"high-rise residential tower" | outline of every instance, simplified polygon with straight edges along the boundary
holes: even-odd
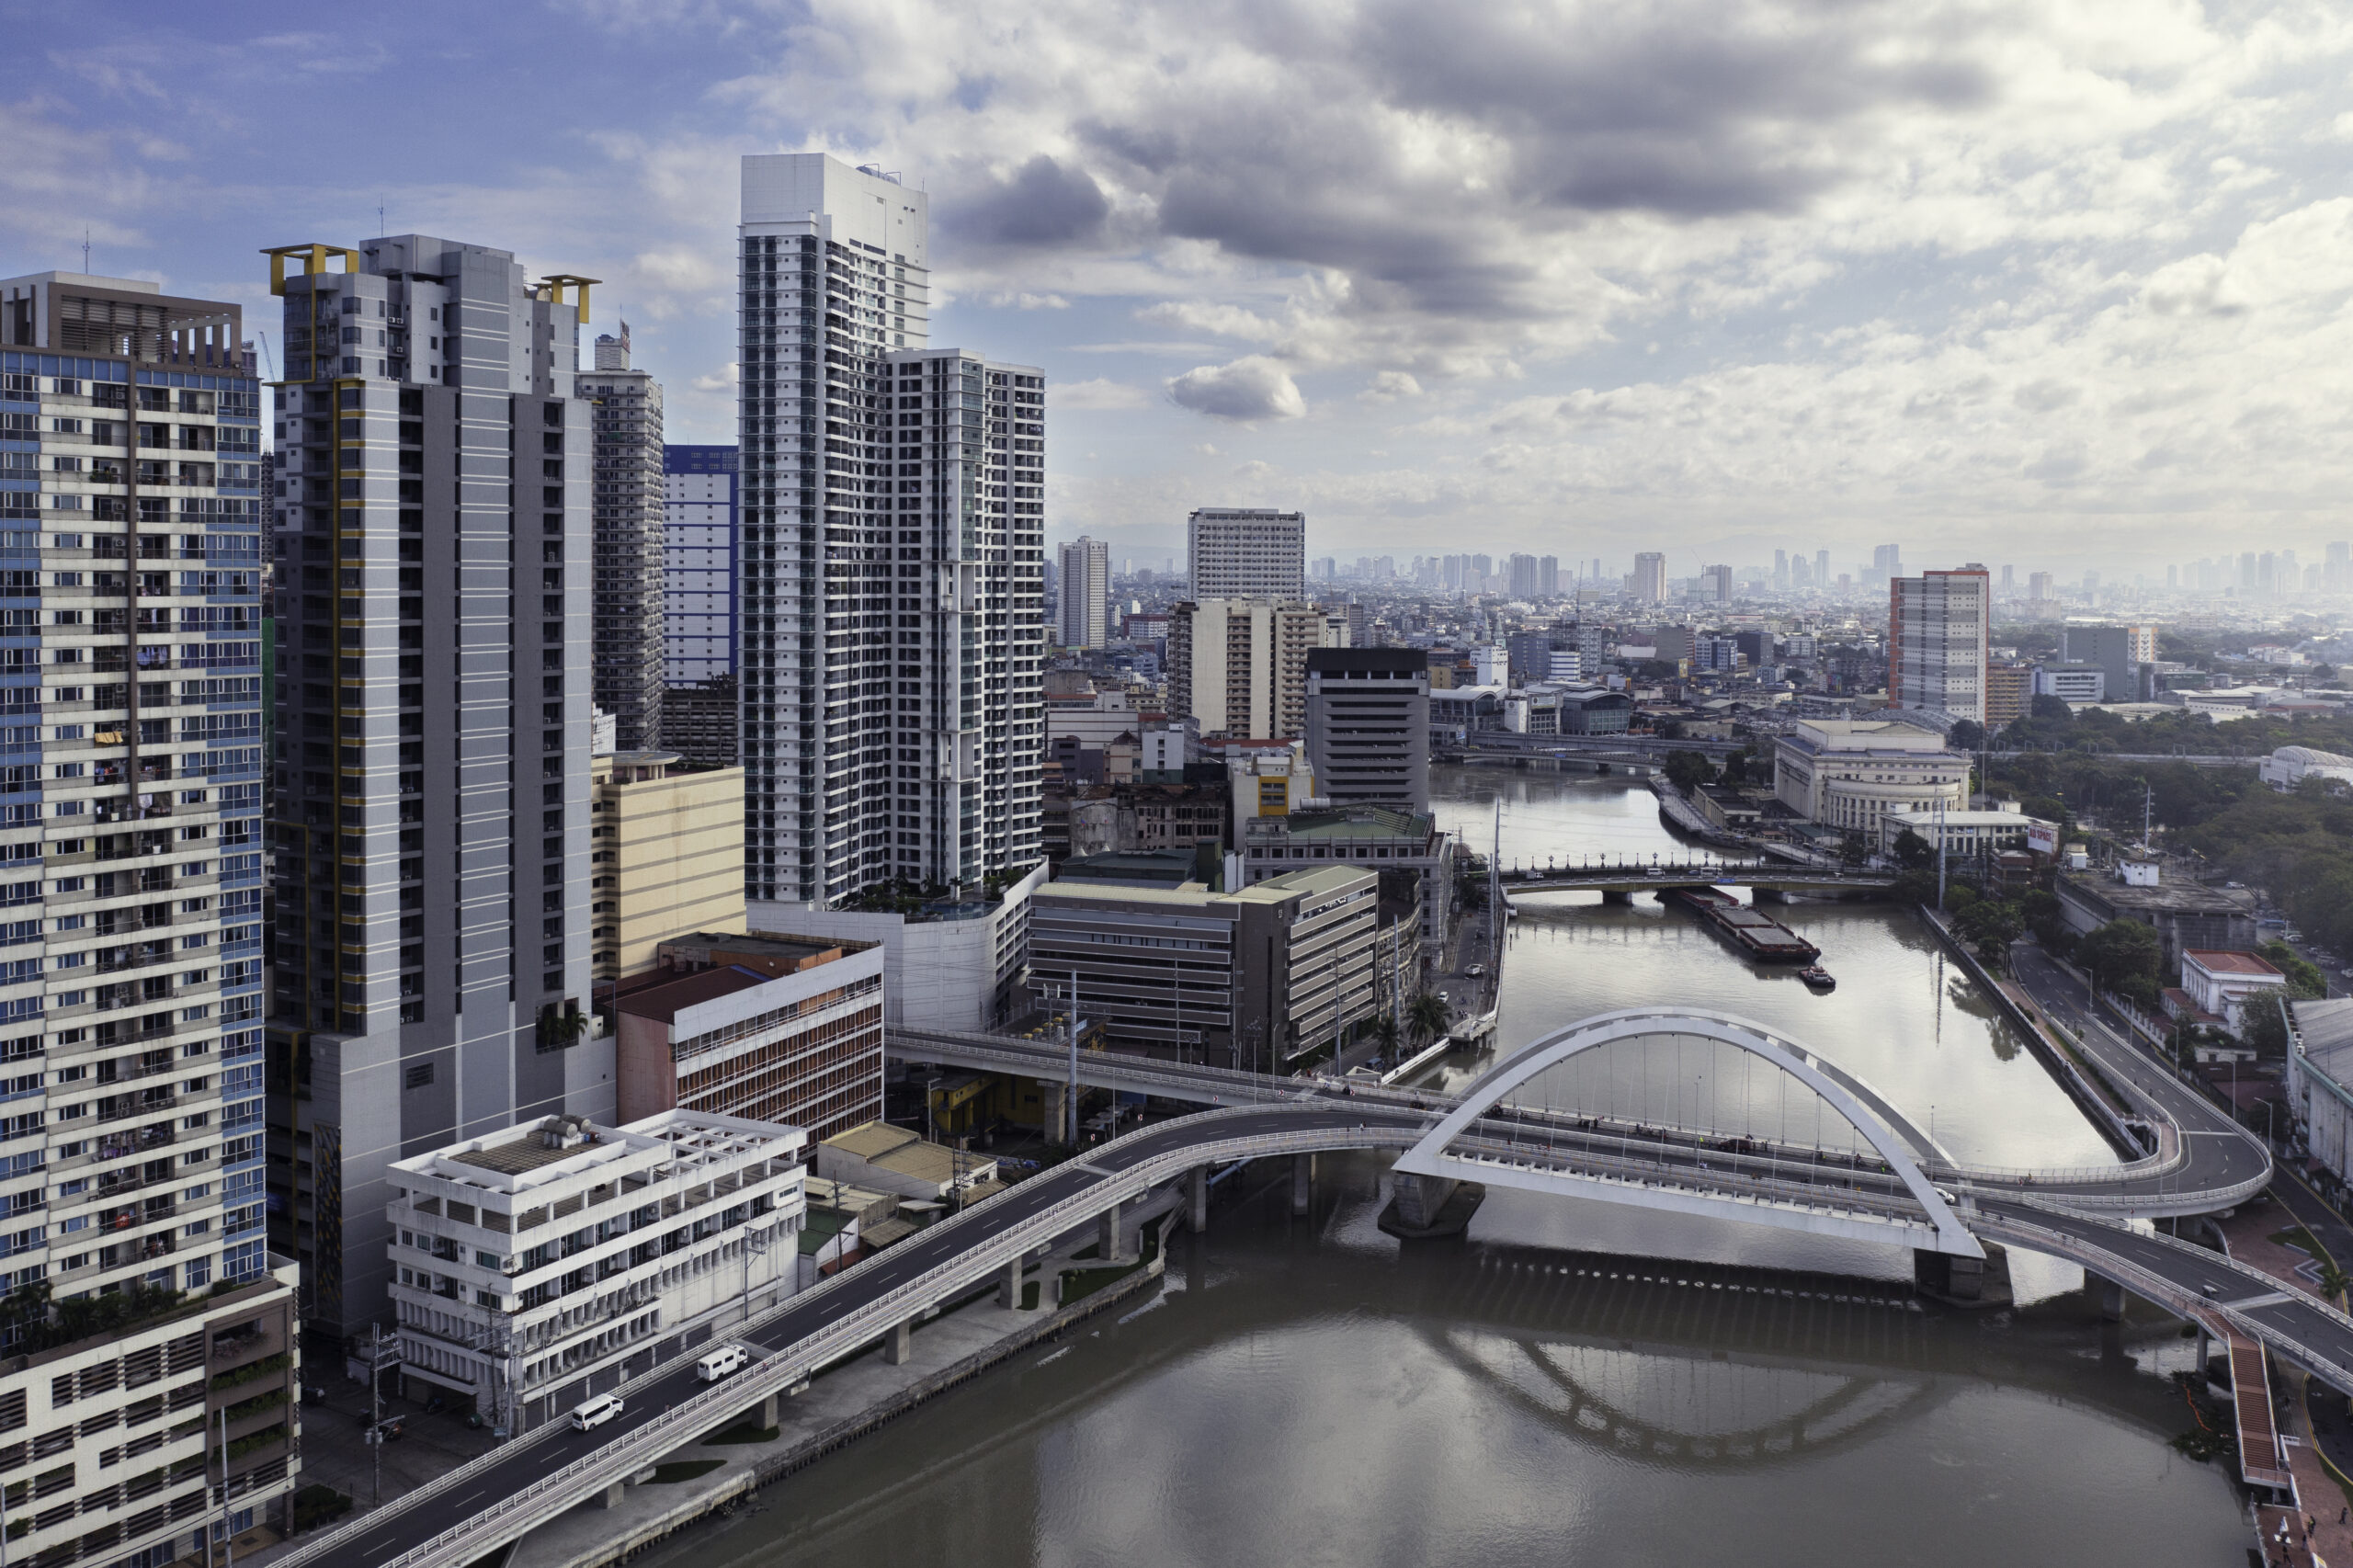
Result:
[[[1956,571],[1929,571],[1917,577],[1896,577],[1891,584],[1888,676],[1890,706],[1940,710],[1959,719],[1985,722],[1989,642],[1990,577],[1984,566],[1972,562]]]
[[[892,176],[811,153],[744,157],[740,229],[744,576],[740,670],[747,806],[746,893],[754,901],[828,904],[892,879],[969,887],[1037,862],[1041,733],[1044,385],[1041,371],[927,345],[927,202]]]
[[[237,304],[164,294],[153,282],[51,272],[0,281],[0,603],[10,642],[0,669],[0,1072],[9,1101],[0,1132],[0,1290],[44,1282],[60,1299],[147,1287],[195,1290],[267,1276],[263,1208],[261,536],[259,382]],[[10,1539],[32,1520],[11,1509]],[[36,1436],[59,1433],[37,1413]]]
[[[661,746],[695,763],[733,767],[739,761],[737,680],[740,551],[737,446],[668,446],[665,449],[665,540],[664,560],[665,656]]]
[[[1059,594],[1057,604],[1058,641],[1065,648],[1099,649],[1108,642],[1109,575],[1108,544],[1084,536],[1061,547],[1058,575]]]
[[[1315,648],[1346,644],[1346,621],[1335,626],[1324,611],[1313,605],[1258,599],[1180,602],[1169,611],[1166,662],[1169,713],[1196,720],[1201,734],[1245,738],[1300,738],[1306,730],[1307,654]]]
[[[1662,602],[1665,597],[1665,556],[1662,552],[1640,552],[1636,555],[1631,585],[1631,595],[1636,601],[1654,603]]]
[[[595,369],[578,376],[578,395],[592,406],[592,701],[614,719],[616,747],[626,752],[659,745],[666,658],[665,562],[666,543],[662,385],[647,372],[631,369],[629,327],[623,322],[619,336],[600,335],[595,343]]]
[[[1188,597],[1198,601],[1231,598],[1264,598],[1292,602],[1304,597],[1304,514],[1262,509],[1198,508],[1188,517]]]
[[[532,283],[509,252],[413,233],[369,241],[356,251],[306,244],[273,251],[273,291],[283,296],[287,363],[273,413],[282,493],[273,497],[278,572],[274,805],[277,869],[272,1117],[274,1210],[304,1266],[311,1324],[345,1335],[384,1312],[392,1267],[386,1168],[406,1153],[559,1111],[613,1118],[612,1046],[589,1033],[589,617],[592,406],[574,395],[588,280],[559,276]]]

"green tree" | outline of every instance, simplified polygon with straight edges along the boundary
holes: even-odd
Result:
[[[1935,850],[1928,841],[1907,826],[1893,845],[1893,854],[1899,866],[1907,869],[1915,869],[1933,865],[1935,858]]]
[[[2076,961],[2092,971],[2100,984],[2148,1007],[2156,1006],[2162,945],[2154,928],[2135,920],[2113,920],[2085,936],[2077,945]]]
[[[2055,695],[2044,693],[2033,695],[2030,701],[2029,716],[2040,723],[2056,723],[2063,726],[2073,723],[2075,716],[2072,709],[2065,699]]]
[[[1434,993],[1426,990],[1414,996],[1407,1004],[1406,1017],[1410,1032],[1419,1042],[1432,1040],[1447,1031],[1451,1020],[1449,1006]]]
[[[1392,1013],[1383,1011],[1371,1021],[1369,1031],[1378,1043],[1381,1055],[1393,1058],[1400,1037],[1400,1031],[1396,1018]]]
[[[1678,750],[1670,753],[1665,761],[1664,771],[1669,782],[1677,788],[1688,791],[1714,779],[1716,768],[1702,753]]]
[[[1911,869],[1899,874],[1891,891],[1891,896],[1902,903],[1933,905],[1937,896],[1937,879],[1932,869]]]
[[[2247,999],[2242,1023],[2241,1037],[2245,1044],[2253,1049],[2261,1056],[2286,1058],[2289,1040],[2282,1003],[2273,996],[2260,995]]]
[[[2025,921],[2018,904],[2004,901],[1983,898],[1959,912],[1953,920],[1958,934],[1974,949],[1981,959],[1998,971],[2006,967],[2010,944],[2025,933]]]
[[[2326,980],[2319,968],[2299,955],[2284,942],[2274,940],[2260,944],[2258,954],[2288,976],[2288,992],[2290,998],[2300,1000],[2319,998],[2327,995]]]
[[[1948,744],[1953,749],[1967,752],[1976,751],[1984,745],[1986,733],[1983,726],[1974,721],[1963,719],[1956,722],[1948,734]]]

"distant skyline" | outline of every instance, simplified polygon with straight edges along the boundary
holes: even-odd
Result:
[[[821,148],[896,171],[933,197],[942,305],[932,336],[1043,365],[1052,390],[1049,537],[1108,540],[1114,560],[1177,557],[1195,506],[1303,509],[1310,556],[1514,550],[1573,560],[1663,548],[1675,575],[1827,547],[1841,568],[1893,540],[1912,570],[1976,559],[2025,571],[2148,573],[2223,551],[2293,549],[2307,562],[2353,530],[2353,265],[2352,17],[2327,7],[2144,3],[2094,12],[1961,6],[1534,6],[1009,4],[585,0],[500,6],[408,6],[399,26],[280,30],[282,13],[98,1],[69,8],[0,0],[13,46],[0,70],[0,274],[92,267],[243,302],[269,331],[260,245],[367,237],[418,230],[516,249],[531,268],[601,277],[589,337],[630,317],[639,362],[665,381],[674,440],[733,439],[733,220],[738,153]]]

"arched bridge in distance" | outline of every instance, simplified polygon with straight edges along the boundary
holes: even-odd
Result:
[[[1023,1264],[1056,1240],[1171,1182],[1186,1184],[1193,1225],[1206,1223],[1208,1171],[1233,1161],[1291,1155],[1302,1182],[1316,1152],[1395,1149],[1399,1185],[1469,1180],[1798,1232],[1869,1239],[1947,1265],[1980,1256],[1988,1240],[2052,1254],[2219,1333],[2235,1330],[2353,1395],[2353,1318],[2219,1255],[2129,1227],[2128,1220],[2213,1212],[2268,1186],[2271,1163],[2259,1143],[2180,1085],[2110,1072],[2132,1103],[2145,1146],[2117,1165],[2002,1171],[1956,1163],[1927,1131],[1866,1083],[1790,1038],[1745,1018],[1683,1008],[1637,1008],[1582,1019],[1514,1052],[1459,1097],[1379,1089],[1338,1079],[1279,1078],[1080,1051],[1081,1079],[1218,1107],[1130,1132],[1003,1192],[786,1301],[728,1335],[761,1352],[756,1364],[716,1386],[696,1382],[689,1351],[624,1384],[626,1413],[589,1434],[554,1421],[290,1553],[280,1563],[395,1568],[472,1562],[753,1410],[773,1425],[775,1403],[816,1369],[874,1342],[901,1346],[914,1324],[994,1278],[1017,1301]],[[1071,1065],[1064,1049],[1027,1040],[896,1030],[889,1049],[904,1058],[1063,1081]]]

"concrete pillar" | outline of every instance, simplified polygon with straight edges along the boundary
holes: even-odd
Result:
[[[1311,1210],[1313,1155],[1307,1153],[1294,1155],[1292,1165],[1291,1210],[1294,1215],[1306,1215]]]
[[[620,1507],[622,1504],[626,1483],[616,1481],[606,1487],[600,1495],[598,1502],[600,1507],[608,1510]]]
[[[762,1431],[777,1428],[779,1424],[779,1395],[772,1392],[766,1396],[754,1414],[754,1425]]]
[[[1207,1229],[1208,1218],[1209,1174],[1207,1165],[1195,1167],[1188,1176],[1188,1228],[1193,1234],[1202,1233]]]
[[[1633,896],[1631,891],[1605,889],[1602,894],[1603,903],[1613,905],[1631,905]]]
[[[1019,1310],[1021,1306],[1023,1278],[1023,1259],[1017,1256],[1008,1263],[1000,1282],[997,1305],[1006,1310]]]
[[[2114,1323],[2122,1321],[2125,1305],[2125,1291],[2121,1286],[2110,1281],[2099,1280],[2099,1300],[2102,1320]]]
[[[884,1359],[890,1365],[903,1365],[911,1358],[913,1318],[900,1321],[890,1332],[883,1341]]]
[[[1121,1205],[1115,1203],[1100,1216],[1098,1223],[1098,1256],[1104,1262],[1115,1261],[1120,1255],[1121,1231],[1120,1220]]]
[[[1044,1140],[1050,1146],[1060,1146],[1067,1142],[1066,1133],[1067,1116],[1065,1107],[1066,1085],[1061,1080],[1039,1080],[1041,1096]]]
[[[2211,1352],[2209,1335],[2203,1324],[2199,1324],[2197,1336],[2197,1382],[2202,1386],[2209,1381],[2207,1369]]]

